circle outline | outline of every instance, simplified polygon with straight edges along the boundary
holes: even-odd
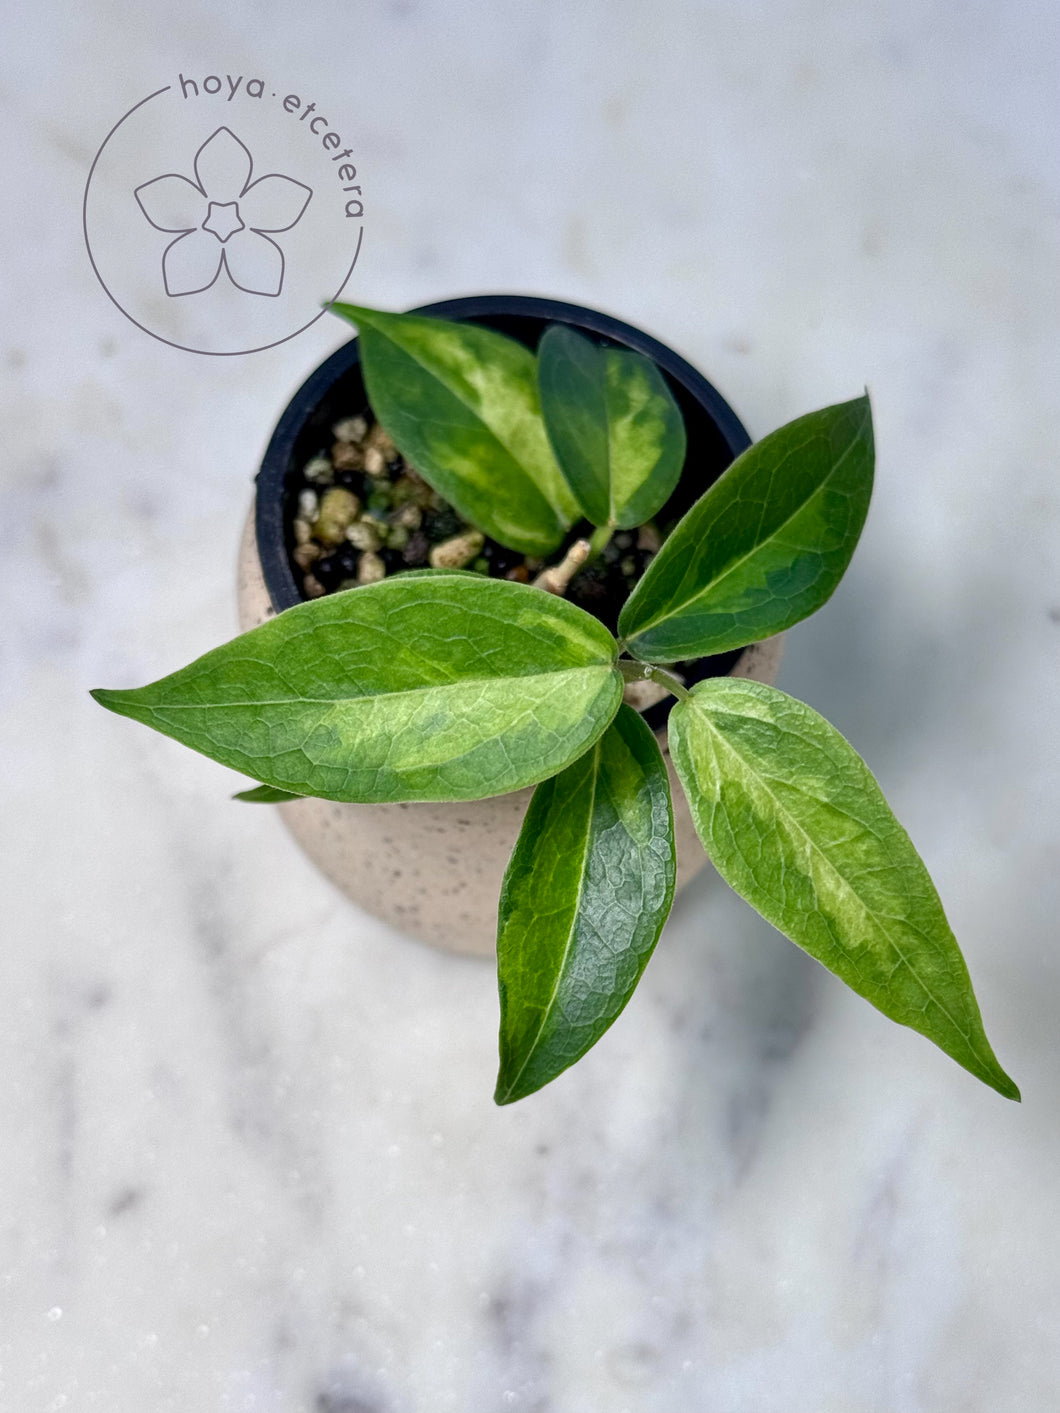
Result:
[[[157,334],[130,314],[121,304],[107,286],[96,264],[89,237],[87,219],[87,202],[92,179],[98,162],[107,144],[122,124],[147,102],[171,90],[173,86],[169,84],[138,101],[113,125],[96,152],[86,180],[82,205],[82,229],[87,253],[96,277],[108,298],[129,322],[154,339],[178,350],[211,357],[228,357],[243,356],[276,347],[298,336],[321,318],[339,297],[349,280],[358,259],[364,232],[363,224],[359,229],[357,242],[351,263],[337,290],[314,317],[291,333],[271,343],[241,350],[205,350],[181,344]]]

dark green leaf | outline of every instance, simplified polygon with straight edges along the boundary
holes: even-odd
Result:
[[[479,325],[418,316],[386,313],[338,303],[331,308],[357,324],[366,389],[373,410],[411,465],[468,520],[498,541],[524,554],[545,556],[558,547],[567,529],[578,517],[578,508],[550,449],[540,410],[533,353],[517,342]]]
[[[564,600],[528,586],[459,573],[403,576],[318,599],[290,609],[172,675],[140,690],[95,692],[103,706],[132,717],[276,789],[342,801],[463,800],[502,794],[542,780],[576,760],[607,727],[621,700],[622,680],[614,667],[615,641],[597,620]]]
[[[522,1098],[548,1083],[593,1046],[625,1006],[651,954],[670,909],[674,889],[675,867],[671,804],[666,767],[652,732],[633,709],[623,705],[608,730],[585,755],[557,776],[538,786],[507,870],[500,902],[498,957],[501,1006],[500,1069],[495,1098],[501,1105]]]
[[[263,784],[254,788],[238,792],[233,796],[234,800],[255,803],[282,803],[304,797],[294,793]]]
[[[671,662],[727,651],[780,632],[817,610],[831,595],[847,567],[864,523],[872,488],[874,454],[870,404],[866,396],[804,416],[769,435],[742,454],[680,521],[622,609],[618,629],[631,654],[646,661]]]
[[[682,415],[660,371],[650,359],[630,350],[601,347],[565,325],[552,325],[545,333],[538,347],[538,379],[543,417],[556,458],[586,517],[598,527],[633,528],[652,518],[668,499],[678,481],[684,464],[686,440]]]
[[[864,763],[836,730],[809,707],[772,688],[749,680],[713,678],[694,686],[690,699],[677,703],[669,718],[669,747],[699,834],[718,872],[764,917],[889,1017],[924,1034],[965,1068],[1008,1098],[1019,1099],[1019,1091],[1001,1068],[986,1037],[966,967],[927,870]]]

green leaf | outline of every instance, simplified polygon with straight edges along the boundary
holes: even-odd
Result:
[[[231,798],[235,800],[253,803],[282,803],[301,798],[304,796],[263,784],[254,788],[238,792]]]
[[[653,662],[674,662],[727,651],[780,632],[817,610],[833,593],[847,567],[864,524],[872,488],[874,456],[871,411],[867,395],[799,418],[769,435],[743,453],[680,521],[622,609],[618,630],[633,656]]]
[[[893,1020],[919,1031],[980,1079],[1008,1098],[1019,1099],[1019,1091],[1001,1068],[986,1037],[966,966],[927,870],[863,761],[835,728],[807,706],[770,687],[748,680],[713,678],[699,684],[671,712],[668,728],[671,754],[688,799],[698,833],[718,872],[765,918]]]
[[[501,1007],[500,1070],[495,1097],[499,1104],[511,1103],[541,1088],[583,1055],[611,1025],[630,997],[651,954],[671,906],[676,872],[668,775],[653,733],[635,711],[623,704],[608,730],[585,755],[563,772],[537,787],[506,873],[500,902],[498,960]]]
[[[547,329],[538,347],[538,376],[542,413],[556,459],[587,518],[598,527],[633,528],[651,519],[666,502],[678,482],[684,464],[686,441],[683,417],[660,371],[650,359],[630,350],[601,347],[567,326],[554,325]]]
[[[419,316],[385,313],[347,304],[330,306],[357,325],[366,390],[373,410],[410,464],[470,522],[500,542],[526,555],[544,556],[555,550],[580,512],[550,449],[541,415],[532,353],[520,343],[479,325]]]
[[[601,623],[565,600],[525,585],[461,574],[408,575],[331,595],[296,606],[153,685],[130,691],[101,691],[93,694],[104,706],[142,722],[276,789],[341,801],[466,800],[501,794],[538,782],[576,760],[606,728],[619,706],[623,682],[614,667],[615,642]]]

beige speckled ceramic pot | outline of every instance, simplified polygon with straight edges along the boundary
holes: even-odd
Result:
[[[276,806],[289,831],[326,876],[355,902],[403,932],[438,947],[485,957],[494,954],[498,901],[503,874],[533,791],[527,789],[487,800],[455,804],[413,803],[355,805],[309,798]],[[274,611],[263,579],[252,514],[247,521],[239,553],[238,598],[240,628],[246,630],[265,621]],[[680,889],[707,864],[668,753],[664,731],[659,734],[671,780]],[[745,649],[731,674],[772,683],[780,666],[782,635]]]
[[[453,804],[412,803],[360,805],[305,799],[277,806],[287,828],[326,876],[359,905],[415,938],[452,951],[483,956],[494,954],[497,905],[503,874],[533,791],[529,789],[478,802]],[[366,405],[355,339],[319,366],[291,401],[273,435],[259,476],[256,506],[246,524],[239,556],[238,600],[241,629],[247,630],[301,600],[287,556],[285,503],[291,469],[317,450],[334,420]],[[682,409],[688,435],[687,472],[667,509],[679,515],[750,441],[744,428],[717,391],[679,356],[647,335],[598,312],[556,302],[516,296],[483,296],[435,304],[423,310],[449,319],[472,319],[533,344],[549,322],[564,322],[611,344],[634,348],[656,360]],[[679,889],[706,866],[706,860],[666,749],[665,729],[658,732],[672,779]],[[775,680],[782,650],[781,637],[745,649],[733,666],[723,662],[714,669],[771,683]]]

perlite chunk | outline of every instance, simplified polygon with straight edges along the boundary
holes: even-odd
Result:
[[[354,443],[361,442],[367,434],[368,426],[366,419],[362,416],[356,416],[341,420],[332,426],[332,433],[338,442]]]
[[[441,569],[459,569],[477,557],[484,545],[484,534],[476,530],[469,530],[435,545],[430,552],[429,561],[432,568]]]
[[[306,480],[315,485],[324,486],[332,484],[334,480],[334,470],[331,460],[325,456],[317,456],[310,459],[304,467],[303,474]]]
[[[370,519],[362,519],[350,525],[346,531],[346,539],[357,549],[367,552],[373,552],[379,549],[382,542],[379,523]]]
[[[383,561],[378,554],[371,552],[365,552],[361,556],[358,568],[358,583],[362,585],[378,582],[386,576],[386,569]]]

